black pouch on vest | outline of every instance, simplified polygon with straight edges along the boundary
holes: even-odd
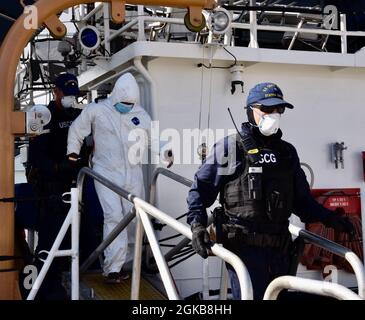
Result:
[[[215,208],[212,213],[213,215],[213,219],[216,230],[216,242],[218,243],[222,243],[223,237],[223,224],[225,224],[227,219],[223,207],[219,206]]]

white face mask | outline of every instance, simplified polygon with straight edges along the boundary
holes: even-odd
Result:
[[[76,97],[74,96],[64,96],[63,98],[62,96],[61,103],[64,108],[68,108],[73,107],[76,103]]]
[[[263,135],[268,136],[275,134],[278,130],[280,126],[280,121],[281,115],[278,113],[271,113],[273,114],[268,114],[262,115],[258,125],[258,127],[260,131]]]

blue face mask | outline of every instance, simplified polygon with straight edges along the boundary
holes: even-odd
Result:
[[[127,113],[131,111],[133,107],[133,105],[128,105],[121,102],[117,103],[114,106],[118,112],[123,113]]]

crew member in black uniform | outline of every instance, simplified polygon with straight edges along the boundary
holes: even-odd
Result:
[[[354,228],[347,218],[342,218],[334,211],[329,210],[317,203],[310,193],[310,189],[294,146],[281,139],[282,133],[279,128],[281,115],[288,108],[292,109],[293,105],[283,100],[283,95],[279,87],[272,83],[261,83],[251,89],[247,101],[247,110],[248,122],[243,123],[239,134],[228,136],[216,143],[212,152],[197,172],[187,200],[189,209],[188,220],[193,234],[192,245],[195,251],[204,258],[208,257],[211,242],[207,230],[207,218],[206,209],[213,204],[218,194],[223,210],[215,209],[215,217],[220,216],[223,246],[237,254],[245,264],[251,277],[254,293],[254,299],[262,299],[268,284],[275,278],[289,273],[290,259],[289,251],[292,243],[291,235],[288,230],[288,218],[293,213],[306,223],[313,222],[320,222],[339,231],[351,233]],[[240,299],[240,289],[237,276],[231,266],[227,264],[234,299]]]
[[[38,254],[43,250],[50,250],[69,210],[70,206],[61,200],[61,195],[70,190],[77,177],[78,170],[87,163],[86,154],[81,161],[71,162],[66,157],[68,129],[82,111],[73,107],[79,93],[78,80],[73,74],[63,73],[56,78],[54,92],[54,100],[50,102],[48,106],[52,117],[50,122],[45,128],[48,132],[31,139],[29,145],[28,161],[26,170],[28,182],[32,184],[36,194],[41,200],[38,202],[39,216],[37,220],[38,241],[35,264],[40,272],[43,262],[38,258],[45,259],[46,255]],[[66,292],[61,283],[61,274],[65,265],[64,258],[56,258],[53,262],[49,271],[37,295],[38,299],[63,299],[67,298]]]

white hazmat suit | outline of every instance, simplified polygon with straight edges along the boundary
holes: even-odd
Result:
[[[94,154],[92,160],[92,166],[95,171],[122,188],[139,197],[144,198],[144,187],[142,167],[137,158],[129,153],[130,147],[137,145],[130,136],[136,135],[134,129],[142,129],[146,139],[138,145],[148,147],[148,139],[150,135],[151,119],[147,112],[138,104],[139,90],[138,85],[132,74],[128,73],[121,76],[117,81],[109,98],[96,104],[92,103],[85,108],[69,129],[67,154],[75,153],[79,154],[83,139],[92,132],[94,141]],[[96,181],[95,186],[104,214],[104,228],[103,233],[104,239],[131,209],[133,205]],[[128,233],[125,229],[106,249],[103,270],[105,276],[113,272],[120,272],[123,265],[126,261],[128,249],[128,241],[134,242],[133,228],[128,228]],[[114,105],[120,102],[134,103],[134,106],[130,112],[124,113],[117,111]]]

